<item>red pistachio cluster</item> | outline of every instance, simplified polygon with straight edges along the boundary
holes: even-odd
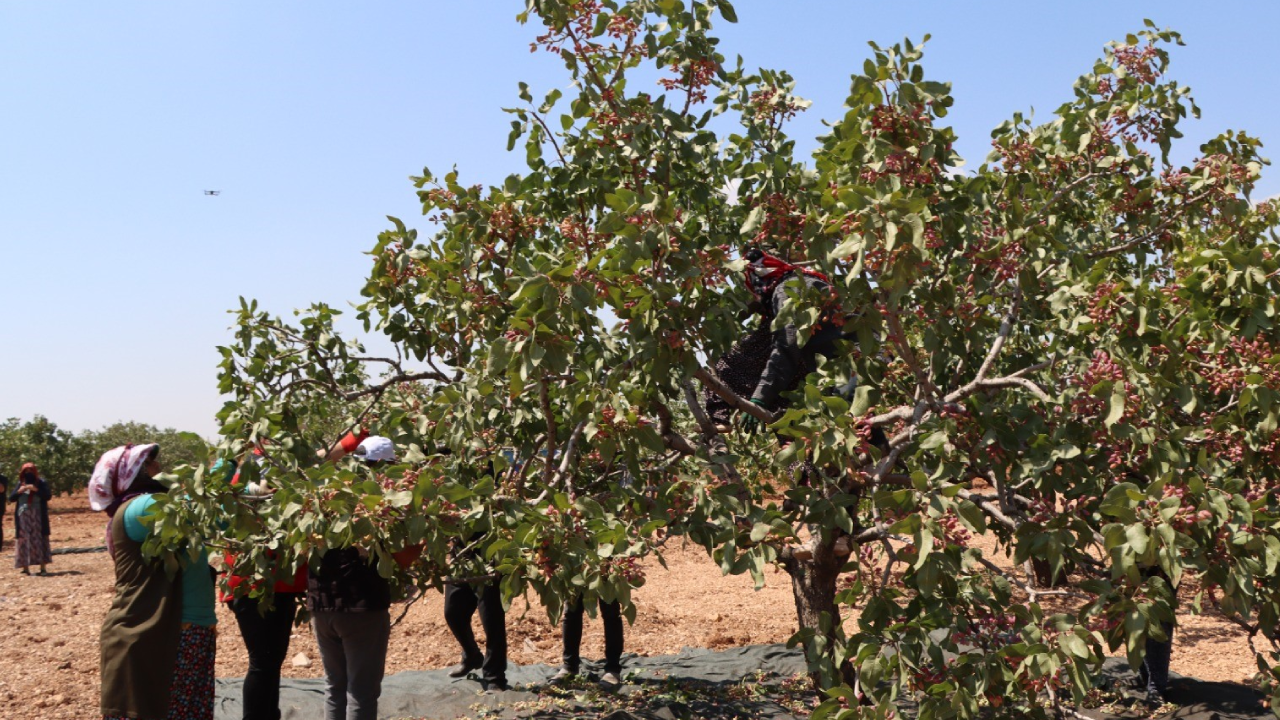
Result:
[[[703,58],[689,61],[685,64],[673,64],[670,69],[677,77],[660,79],[659,84],[666,90],[685,89],[689,95],[689,103],[694,104],[705,101],[707,96],[706,88],[713,83],[718,73],[719,65],[714,60]]]

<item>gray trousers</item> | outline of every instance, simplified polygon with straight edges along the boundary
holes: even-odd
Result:
[[[378,699],[384,674],[390,630],[389,610],[367,612],[313,612],[312,625],[319,649],[326,678],[326,720],[376,720]]]

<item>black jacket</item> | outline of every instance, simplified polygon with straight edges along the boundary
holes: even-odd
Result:
[[[369,612],[387,610],[390,605],[391,595],[389,582],[378,573],[372,556],[362,558],[355,547],[329,550],[322,558],[319,570],[309,573],[307,587],[307,608],[313,612]]]
[[[798,338],[798,330],[795,324],[773,329],[772,347],[767,363],[750,399],[772,410],[777,409],[779,395],[791,387],[800,371],[811,372],[816,366],[815,357],[820,354],[828,358],[836,353],[835,341],[841,337],[841,326],[829,320],[821,320],[814,328],[810,339],[801,348]],[[762,322],[772,322],[781,312],[788,298],[787,287],[793,284],[794,274],[777,283],[761,308]],[[829,290],[829,284],[821,279],[807,274],[800,274],[806,286],[824,291]]]

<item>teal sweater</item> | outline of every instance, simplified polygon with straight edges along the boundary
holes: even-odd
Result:
[[[216,623],[214,582],[208,562],[207,552],[202,550],[197,559],[184,564],[182,575],[182,603],[181,622],[212,628]],[[155,502],[153,495],[147,495],[129,504],[125,509],[125,530],[129,538],[137,542],[142,542],[150,532],[151,525],[143,522]]]

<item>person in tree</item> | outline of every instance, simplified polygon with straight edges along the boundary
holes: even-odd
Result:
[[[450,582],[445,584],[444,601],[444,614],[447,626],[461,647],[462,660],[448,671],[449,678],[461,678],[478,669],[486,689],[507,690],[507,635],[504,609],[498,581],[489,579],[478,586],[476,582]],[[465,545],[455,542],[453,549],[455,565],[461,560],[464,565],[479,565],[475,562],[480,555],[478,549],[472,546],[486,535],[482,530],[470,537]],[[478,611],[485,636],[485,652],[481,654],[472,626],[472,619]],[[495,472],[491,462],[486,471],[491,478]]]
[[[750,248],[743,257],[749,262],[744,271],[745,284],[754,297],[748,308],[759,318],[758,325],[714,364],[718,377],[734,392],[773,413],[782,408],[781,393],[793,388],[804,375],[815,369],[817,355],[832,357],[836,352],[836,342],[842,335],[841,325],[830,313],[819,320],[807,342],[800,345],[798,329],[793,323],[774,328],[774,322],[788,300],[788,294],[810,288],[828,295],[831,291],[830,281],[825,275],[795,265],[757,248]],[[708,388],[705,393],[705,404],[708,415],[721,431],[728,431],[733,408],[727,400]],[[748,415],[747,425],[754,425],[755,418]]]
[[[309,575],[307,583],[307,606],[312,615],[312,626],[320,653],[326,680],[325,720],[376,720],[390,633],[391,586],[379,573],[366,549],[354,547],[330,548],[322,557],[318,569]],[[396,461],[395,447],[388,438],[369,435],[359,442],[351,453],[373,467]],[[330,451],[328,459],[339,460],[343,453]],[[344,450],[350,443],[339,445]]]
[[[809,340],[801,346],[798,327],[791,322],[778,327],[776,321],[791,296],[813,291],[827,298],[831,297],[831,282],[825,275],[797,266],[758,248],[749,248],[745,254],[744,282],[754,297],[748,307],[758,318],[758,324],[713,365],[717,376],[736,394],[774,414],[786,404],[781,393],[795,388],[804,376],[816,369],[818,356],[833,357],[837,352],[837,341],[843,337],[842,322],[829,301],[825,305],[823,314],[812,329]],[[734,406],[708,387],[705,392],[705,409],[719,432],[728,432]],[[850,398],[857,380],[851,378],[846,384],[829,391]],[[794,557],[803,560],[813,556],[811,544],[793,548]],[[762,425],[756,417],[747,414],[743,422],[745,429],[758,430]],[[800,482],[807,483],[814,469],[808,461],[802,464]],[[837,552],[847,554],[851,547],[846,538],[839,538]],[[873,431],[872,442],[882,446],[886,438],[878,428]]]
[[[53,561],[49,539],[50,531],[48,503],[51,499],[51,490],[46,481],[40,477],[36,464],[26,463],[20,468],[17,485],[7,499],[15,505],[14,519],[15,529],[15,567],[20,568],[23,574],[30,574],[30,566],[37,563],[40,567],[39,575],[47,575],[47,565]]]
[[[156,495],[168,490],[154,478],[160,471],[158,444],[118,446],[99,459],[89,484],[90,507],[108,513],[107,545],[116,573],[115,595],[101,629],[101,711],[105,720],[132,718],[138,720],[213,720],[216,619],[213,573],[202,550],[194,561],[184,552],[177,574],[169,574],[162,559],[143,554],[143,543],[154,530],[150,518]]]
[[[248,580],[234,572],[237,557],[229,552],[223,557],[228,570],[220,596],[235,616],[248,653],[249,661],[242,688],[243,720],[280,720],[279,691],[282,665],[287,656],[299,599],[304,598],[307,587],[307,567],[303,562],[290,579],[275,581],[271,607],[262,610],[258,599],[247,595],[241,588]],[[250,500],[265,501],[271,492],[259,483],[244,483],[241,479],[242,462],[239,466],[231,463],[224,469],[231,473],[229,484]],[[262,453],[261,448],[254,448],[253,455],[244,462],[253,463]],[[223,469],[215,465],[214,472]]]

